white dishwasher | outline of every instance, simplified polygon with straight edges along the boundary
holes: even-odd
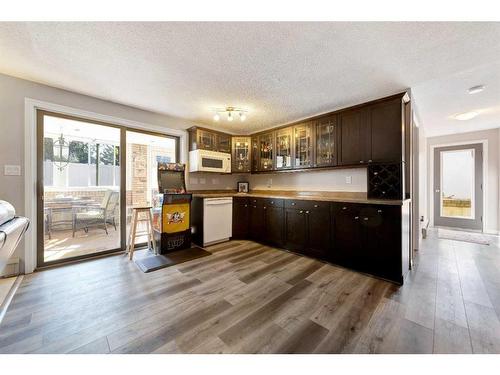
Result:
[[[203,246],[225,241],[229,240],[232,235],[232,217],[233,197],[224,197],[222,198],[205,198],[203,204]]]

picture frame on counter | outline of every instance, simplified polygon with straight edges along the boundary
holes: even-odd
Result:
[[[237,192],[240,193],[248,193],[249,191],[249,182],[237,182]]]

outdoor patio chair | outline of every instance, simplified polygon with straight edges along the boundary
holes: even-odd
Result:
[[[116,209],[119,204],[119,192],[108,190],[105,194],[99,207],[84,206],[74,207],[73,212],[73,237],[75,237],[75,232],[78,230],[83,228],[86,233],[88,233],[88,229],[93,226],[102,227],[108,235],[107,224],[112,224],[116,232],[117,231],[115,218],[116,214]]]

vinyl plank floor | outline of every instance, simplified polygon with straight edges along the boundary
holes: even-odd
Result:
[[[25,276],[0,326],[0,353],[335,353],[500,353],[500,250],[495,239],[490,247],[439,239],[431,229],[417,256],[416,267],[409,274],[403,287],[340,267],[250,241],[233,241],[208,247],[212,255],[146,274],[142,272],[124,256],[118,255],[46,270]]]

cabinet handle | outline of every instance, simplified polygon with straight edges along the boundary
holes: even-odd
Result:
[[[364,161],[360,160],[359,162],[360,164],[364,163]]]
[[[267,207],[265,206],[263,208],[265,211]]]
[[[379,213],[382,213],[382,210],[380,209],[376,211]]]
[[[302,209],[300,212],[299,210],[299,214],[302,214],[303,213]]]
[[[320,206],[316,204],[315,203],[314,207],[317,208]]]
[[[370,163],[373,161],[371,159],[367,161]]]
[[[378,172],[374,172],[373,175],[376,176],[378,175]]]
[[[369,219],[370,218],[366,217],[362,219],[365,221],[368,221]]]
[[[274,201],[271,201],[271,204],[274,204]]]
[[[309,214],[309,211],[304,212],[307,214]]]
[[[355,216],[354,219],[357,220],[359,219],[359,216]]]
[[[297,204],[293,202],[292,201],[291,205],[294,206]]]
[[[342,206],[342,210],[346,210],[348,208],[344,206],[343,208]]]
[[[245,203],[244,207],[248,207],[247,203],[246,205]]]

